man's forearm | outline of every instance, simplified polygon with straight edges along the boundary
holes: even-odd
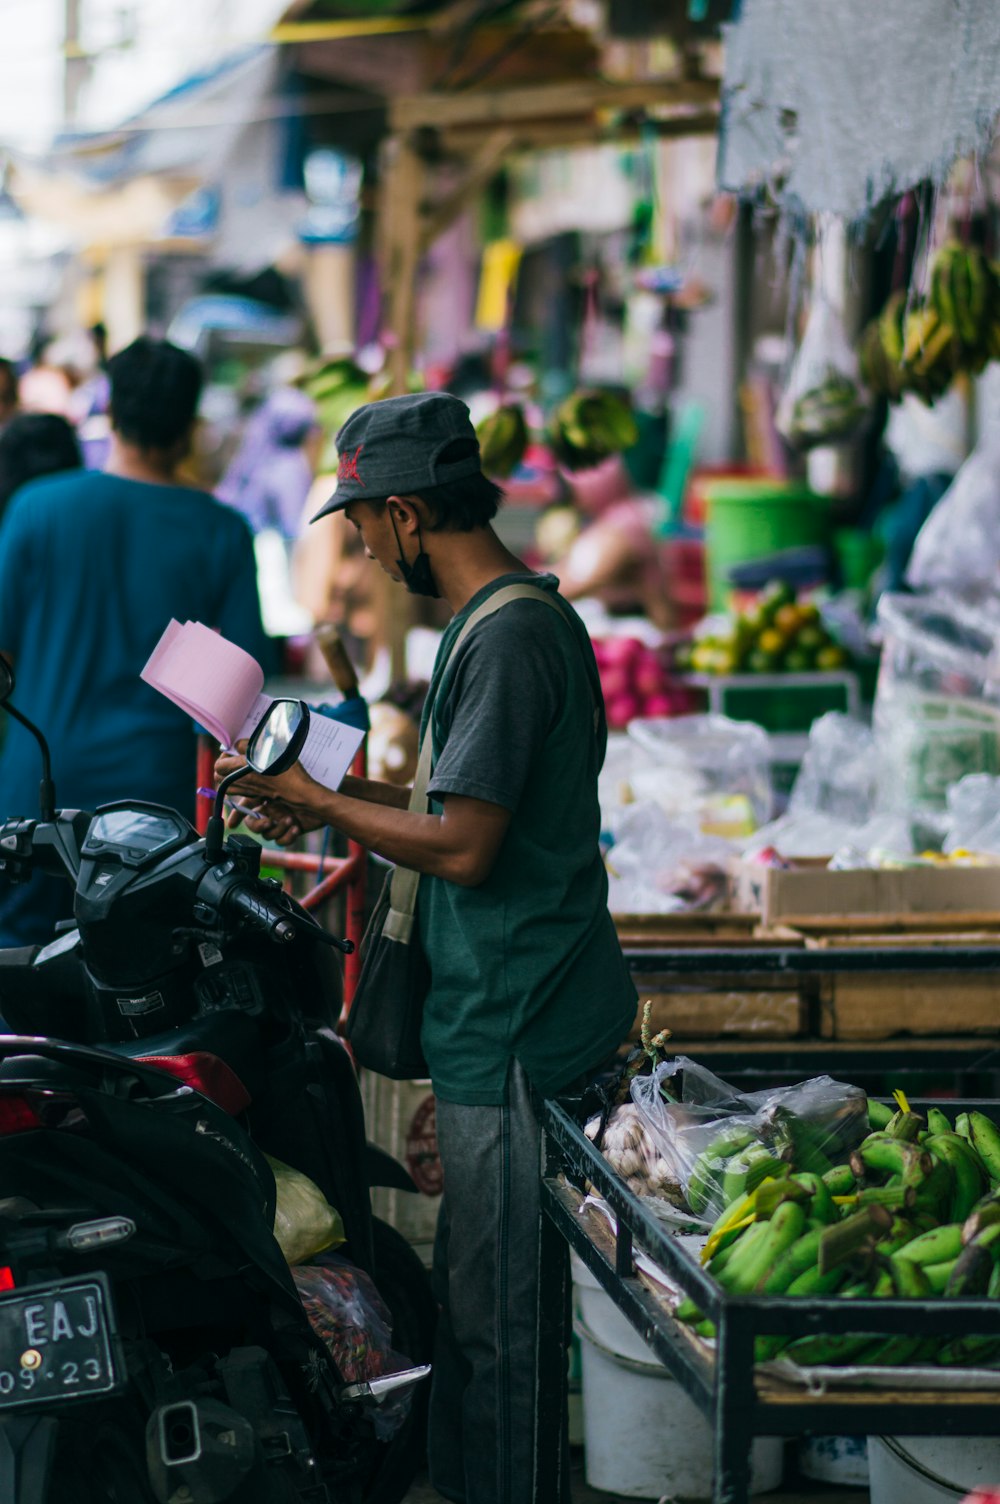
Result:
[[[405,790],[392,790],[392,786],[373,784],[376,789],[389,789],[404,796],[401,804],[387,800],[383,802],[354,795],[353,786],[367,784],[371,781],[345,778],[341,791],[326,793],[313,803],[311,812],[350,838],[357,841],[391,862],[428,874],[454,878],[454,855],[440,816],[412,812],[405,808],[410,794]],[[349,782],[352,786],[351,792],[344,792]]]
[[[411,790],[381,781],[348,775],[342,781],[339,792],[353,799],[397,809],[407,809]]]

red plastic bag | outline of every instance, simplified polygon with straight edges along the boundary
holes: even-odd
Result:
[[[345,1259],[329,1252],[290,1269],[313,1330],[324,1342],[345,1384],[363,1382],[411,1367],[410,1360],[391,1349],[391,1317],[369,1276]],[[372,1411],[373,1426],[380,1439],[388,1440],[404,1421],[409,1410],[411,1391],[393,1392]]]

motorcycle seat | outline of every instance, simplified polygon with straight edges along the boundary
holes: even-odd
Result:
[[[155,1059],[206,1054],[220,1059],[239,1078],[250,1100],[259,1093],[264,1083],[265,1057],[255,1021],[242,1012],[225,1012],[188,1020],[163,1033],[132,1040],[109,1043],[102,1048],[132,1059],[143,1059],[155,1064]]]

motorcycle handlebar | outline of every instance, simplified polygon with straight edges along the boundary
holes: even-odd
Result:
[[[290,942],[296,936],[297,928],[287,912],[264,896],[245,887],[239,886],[231,890],[226,899],[226,906],[237,914],[249,925],[265,934],[276,943],[282,944]]]
[[[318,925],[300,918],[258,892],[241,885],[231,889],[224,902],[225,908],[241,917],[252,927],[266,934],[277,943],[287,943],[298,935],[327,944],[347,954],[352,953],[355,947],[352,941],[339,939]]]

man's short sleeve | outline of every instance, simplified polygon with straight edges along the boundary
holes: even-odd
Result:
[[[443,704],[435,707],[434,734],[442,743],[429,784],[429,793],[437,799],[449,793],[478,799],[515,810],[533,762],[558,713],[566,692],[565,662],[561,653],[552,647],[551,628],[543,629],[542,621],[551,614],[545,605],[524,602],[510,605],[479,625],[457,651],[454,669],[449,668],[444,687]]]

